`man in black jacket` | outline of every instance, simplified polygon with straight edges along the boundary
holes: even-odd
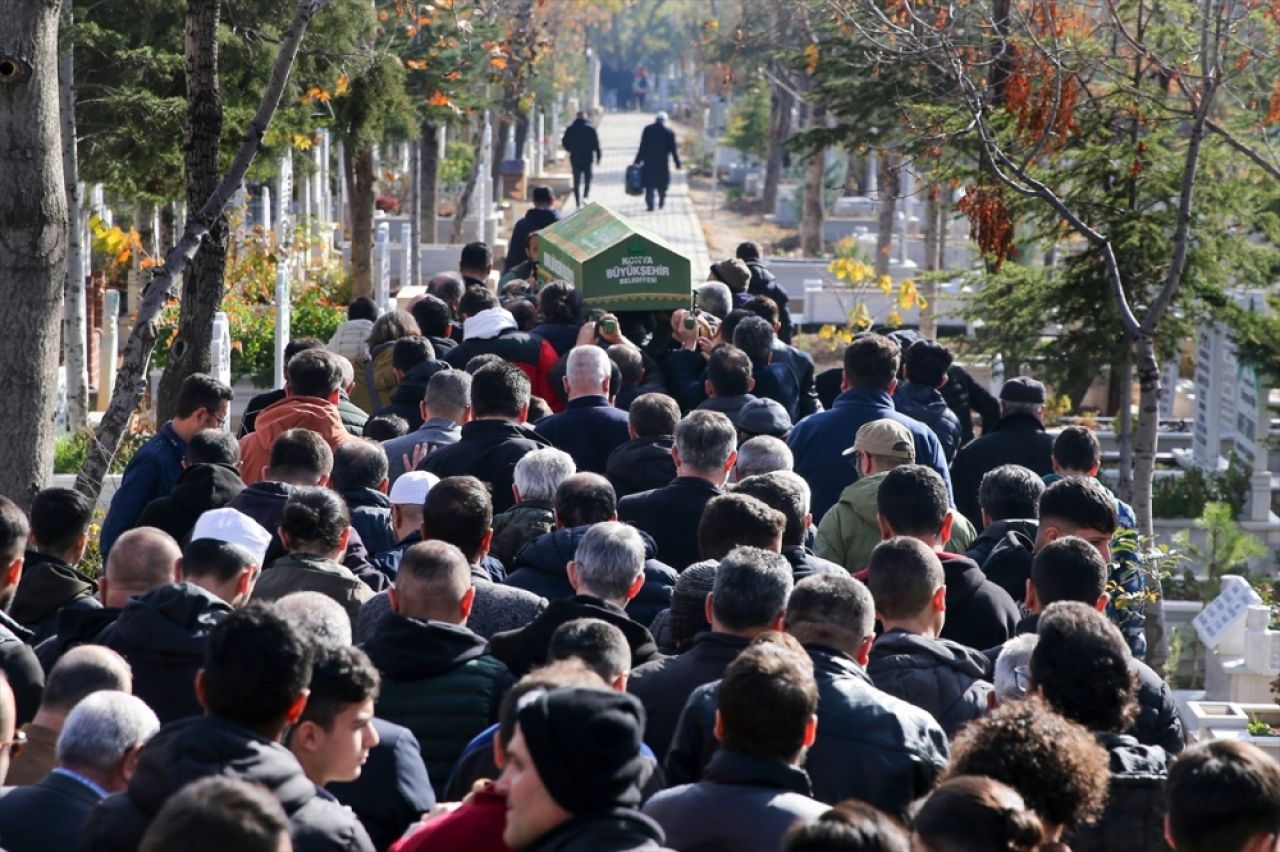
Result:
[[[393,347],[393,371],[398,381],[389,402],[375,412],[375,416],[392,414],[405,418],[411,431],[418,429],[423,422],[420,407],[430,380],[436,373],[450,369],[446,362],[437,359],[435,344],[421,335],[397,339]]]
[[[135,526],[151,526],[168,533],[180,545],[186,541],[198,518],[205,512],[223,507],[245,488],[237,465],[240,459],[239,444],[227,431],[209,429],[196,433],[188,444],[182,472],[172,493],[151,502],[143,510]]]
[[[479,355],[495,355],[524,372],[531,384],[530,393],[548,402],[557,411],[563,396],[562,388],[550,384],[549,375],[560,358],[551,343],[539,335],[521,331],[511,313],[500,306],[497,296],[485,287],[470,287],[459,301],[459,311],[464,320],[464,338],[458,346],[443,356],[444,360],[455,369],[464,369],[471,360]]]
[[[64,609],[98,609],[102,604],[96,599],[97,583],[77,569],[88,542],[88,528],[92,517],[93,503],[75,489],[49,488],[37,493],[31,504],[30,535],[21,576],[8,612],[14,620],[34,633],[30,644],[34,646],[53,634],[59,612]]]
[[[592,174],[592,161],[599,165],[602,155],[597,131],[587,118],[585,112],[580,110],[562,136],[562,145],[569,153],[573,179],[573,189],[576,205],[581,206],[583,199],[589,197]]]
[[[815,383],[814,363],[811,355],[791,345],[782,338],[783,325],[780,318],[781,314],[775,299],[765,295],[754,295],[743,304],[743,309],[763,319],[770,324],[776,335],[772,345],[773,363],[785,365],[792,371],[799,387],[799,398],[796,415],[798,419],[823,410],[823,405],[818,396]]]
[[[513,227],[508,250],[503,269],[504,273],[526,260],[526,249],[529,235],[534,233],[559,221],[561,215],[554,208],[554,194],[549,186],[537,186],[532,189],[531,195],[533,206]]]
[[[313,652],[296,630],[269,605],[253,603],[223,619],[210,635],[204,665],[197,678],[196,691],[207,714],[166,725],[143,749],[127,792],[106,798],[92,813],[81,836],[81,848],[90,852],[123,852],[136,849],[147,827],[170,797],[191,781],[218,775],[260,784],[280,802],[290,822],[294,850],[306,852],[370,851],[373,847],[364,829],[350,812],[321,795],[280,740],[285,728],[299,719],[306,702]]]
[[[658,208],[663,207],[670,180],[668,161],[669,156],[674,162],[676,169],[680,169],[681,165],[675,136],[673,131],[666,126],[667,114],[663,112],[658,112],[653,123],[645,127],[634,163],[643,165],[643,183],[645,191],[645,202],[648,211],[653,211],[656,192]]]
[[[733,486],[733,493],[754,497],[773,509],[782,513],[787,521],[782,535],[781,552],[791,565],[796,583],[810,576],[824,574],[848,576],[843,566],[817,556],[804,544],[813,519],[809,510],[810,494],[807,483],[792,471],[775,471],[745,478]]]
[[[764,296],[770,299],[776,307],[779,339],[783,344],[790,344],[793,336],[793,323],[788,307],[789,297],[777,282],[775,276],[765,265],[761,255],[760,245],[753,242],[745,242],[738,245],[735,253],[737,257],[745,262],[751,272],[751,278],[746,292],[753,296]]]
[[[990,471],[982,478],[979,490],[982,532],[964,554],[985,569],[985,564],[996,548],[1001,546],[1011,533],[1019,536],[1030,546],[1037,534],[1040,498],[1045,489],[1043,479],[1027,468],[1016,465],[1003,465]],[[1012,589],[1001,584],[1018,600]]]
[[[631,439],[612,450],[606,463],[606,475],[614,487],[619,498],[667,485],[677,476],[672,455],[675,428],[680,419],[680,411],[676,401],[664,393],[647,393],[635,398],[628,410],[628,433]]]
[[[396,539],[391,520],[391,504],[388,497],[389,484],[387,455],[378,442],[362,439],[345,442],[335,450],[330,487],[337,492],[347,506],[351,517],[351,525],[358,533],[367,550],[373,555],[395,547]]]
[[[410,310],[422,334],[431,344],[437,358],[441,358],[458,345],[453,338],[454,318],[451,307],[440,297],[429,293],[420,297],[411,305]]]

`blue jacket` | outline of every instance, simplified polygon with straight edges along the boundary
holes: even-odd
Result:
[[[588,471],[604,475],[610,452],[629,440],[628,413],[613,407],[604,396],[596,395],[570,400],[563,411],[542,420],[535,426],[535,431],[547,439],[554,446],[572,456],[579,472]]]
[[[883,390],[863,387],[851,389],[840,394],[830,410],[810,415],[796,424],[789,437],[789,444],[795,457],[795,471],[809,483],[812,490],[811,510],[815,519],[821,518],[838,500],[843,489],[858,479],[852,459],[841,454],[852,445],[858,429],[866,423],[879,419],[892,419],[904,425],[914,436],[916,462],[927,466],[939,473],[951,495],[951,479],[940,442],[928,426],[897,411],[890,396]]]
[[[167,496],[172,492],[183,469],[182,464],[188,444],[174,431],[171,421],[165,423],[156,434],[139,449],[126,467],[120,486],[114,494],[100,533],[100,548],[104,561],[117,537],[133,527],[147,504],[153,500]]]
[[[939,440],[948,463],[953,459],[961,444],[961,425],[958,418],[948,407],[940,391],[935,388],[906,381],[899,384],[893,396],[894,405],[899,412],[922,422],[931,428]]]

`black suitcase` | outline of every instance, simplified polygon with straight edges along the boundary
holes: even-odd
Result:
[[[643,169],[641,165],[632,164],[626,168],[625,179],[625,188],[626,194],[635,196],[642,195],[644,191],[643,182]]]

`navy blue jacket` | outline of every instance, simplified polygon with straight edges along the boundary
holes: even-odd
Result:
[[[379,851],[389,848],[407,829],[437,803],[417,739],[409,729],[380,718],[374,718],[373,725],[379,736],[379,744],[371,749],[359,777],[355,781],[330,783],[326,788],[339,802],[353,810]]]
[[[843,489],[858,479],[857,471],[850,457],[841,454],[852,445],[858,429],[864,424],[879,419],[892,419],[904,425],[914,436],[916,462],[927,466],[939,473],[951,495],[951,479],[940,442],[928,426],[897,411],[888,393],[881,389],[864,387],[847,390],[836,398],[830,410],[817,413],[805,418],[794,427],[789,437],[789,444],[795,457],[795,472],[808,482],[812,490],[811,510],[815,518],[821,518],[838,500]]]
[[[906,381],[898,385],[893,397],[894,404],[899,412],[922,422],[932,429],[942,446],[944,455],[949,463],[953,460],[961,444],[961,425],[958,418],[948,407],[940,391],[935,388]]]
[[[535,428],[536,432],[544,437],[554,446],[572,456],[579,472],[586,471],[605,474],[610,453],[629,439],[627,413],[612,406],[604,396],[587,396],[570,400],[563,411],[539,421]]]
[[[352,524],[370,554],[377,554],[395,547],[396,541],[391,521],[391,505],[387,495],[370,488],[359,487],[342,490],[339,494],[348,507]]]
[[[144,508],[150,501],[170,495],[183,471],[182,462],[188,445],[173,429],[171,422],[166,422],[157,433],[137,451],[126,468],[120,485],[113,496],[100,533],[100,548],[104,561],[118,536],[134,527]]]

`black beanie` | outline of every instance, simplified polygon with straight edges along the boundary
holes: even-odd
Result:
[[[562,808],[576,815],[619,807],[633,807],[641,802],[640,783],[646,764],[640,753],[645,720],[643,706],[634,696],[621,692],[584,688],[562,688],[529,696],[520,702],[517,718],[522,736],[544,785],[551,796]]]

